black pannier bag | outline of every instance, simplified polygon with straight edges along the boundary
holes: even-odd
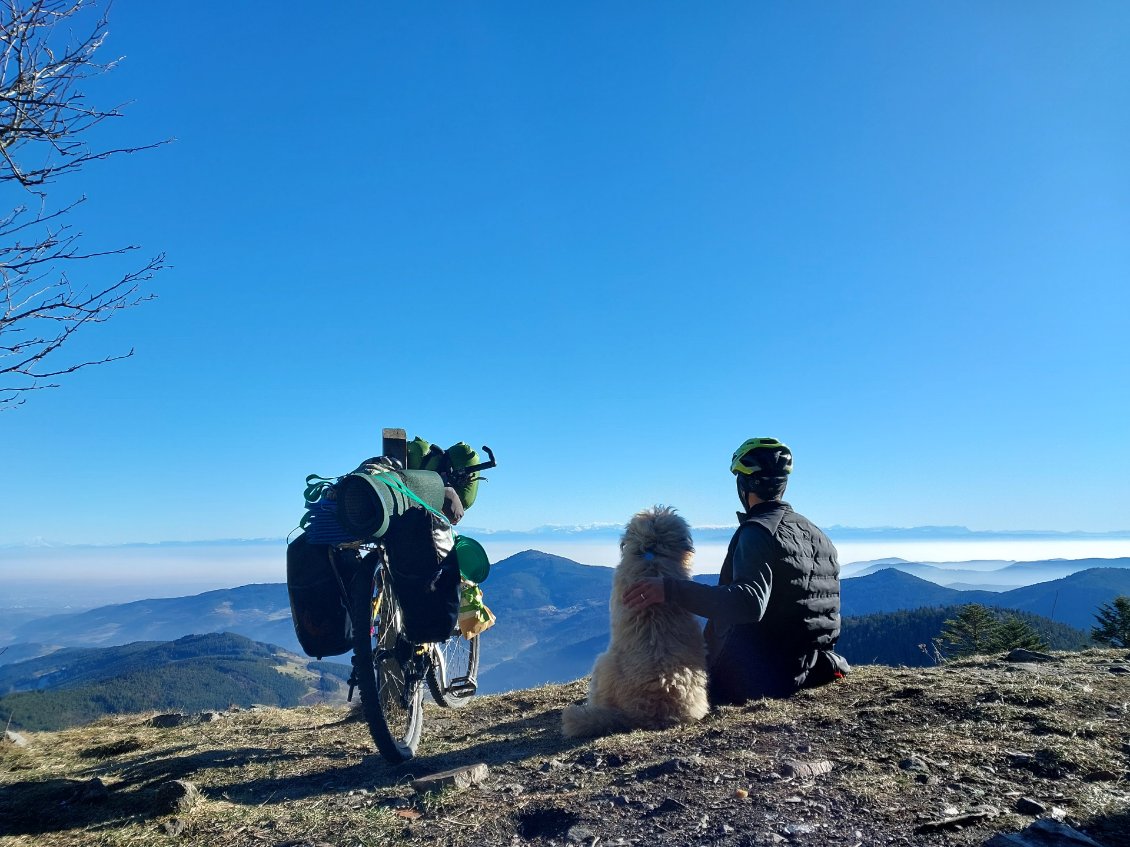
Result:
[[[352,635],[350,619],[338,581],[339,575],[345,590],[349,590],[360,561],[359,554],[353,550],[335,550],[330,545],[310,543],[304,532],[287,545],[287,584],[293,623],[298,641],[307,655],[319,659],[343,654],[352,650]]]
[[[411,508],[392,520],[384,539],[394,591],[402,609],[405,636],[411,641],[418,644],[445,641],[456,630],[460,601],[460,573],[450,530],[422,508]]]

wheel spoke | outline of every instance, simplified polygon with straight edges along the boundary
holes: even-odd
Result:
[[[355,607],[361,613],[354,619],[369,620],[369,625],[360,627],[355,631],[354,650],[363,710],[372,736],[383,756],[393,762],[405,761],[414,755],[422,730],[422,693],[415,649],[402,635],[402,616],[394,595],[386,588],[382,590],[378,572],[376,580],[368,576],[354,586]]]
[[[432,667],[427,678],[432,697],[440,706],[458,707],[466,704],[476,693],[481,635],[469,640],[456,631],[453,635],[443,642],[434,645]]]

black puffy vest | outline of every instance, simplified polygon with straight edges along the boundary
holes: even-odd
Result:
[[[720,585],[733,582],[733,559],[739,533],[751,531],[746,525],[757,524],[771,536],[778,554],[771,564],[773,575],[772,591],[762,620],[754,624],[737,625],[731,635],[746,641],[758,655],[753,660],[777,667],[802,686],[819,652],[833,649],[840,632],[840,603],[839,570],[835,547],[817,526],[783,502],[767,502],[756,506],[743,516],[721,571]]]

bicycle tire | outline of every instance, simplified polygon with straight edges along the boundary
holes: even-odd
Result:
[[[409,760],[414,756],[421,737],[423,725],[423,665],[427,658],[403,634],[400,606],[381,569],[361,568],[352,586],[353,616],[354,667],[364,715],[372,737],[381,755],[390,762],[397,763]]]
[[[457,627],[447,640],[434,646],[435,653],[426,677],[428,688],[433,700],[440,706],[448,708],[462,708],[474,697],[476,690],[481,634],[469,640],[463,637]]]

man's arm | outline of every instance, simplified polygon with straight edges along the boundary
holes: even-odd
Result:
[[[734,553],[733,582],[728,585],[709,586],[687,580],[664,577],[664,591],[665,599],[696,615],[710,619],[720,626],[758,622],[763,617],[772,589],[772,563],[775,551],[771,536],[760,526],[748,526],[742,530]]]

